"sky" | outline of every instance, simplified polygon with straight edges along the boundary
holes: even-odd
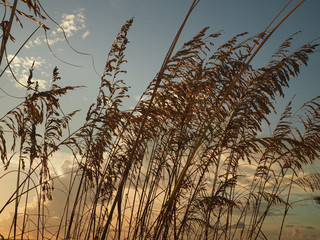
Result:
[[[100,79],[98,75],[102,74],[107,54],[116,35],[126,20],[134,17],[134,22],[128,36],[130,43],[127,48],[126,57],[128,64],[124,67],[128,72],[124,79],[131,88],[130,93],[131,98],[126,107],[131,108],[152,79],[159,70],[168,49],[192,1],[180,0],[169,1],[143,0],[127,0],[89,1],[75,0],[61,1],[41,1],[43,6],[51,17],[64,28],[69,41],[73,48],[84,53],[91,54],[94,60],[94,68],[91,56],[76,53],[66,43],[60,29],[48,21],[43,21],[50,29],[48,33],[48,41],[52,50],[56,56],[66,62],[80,67],[71,66],[60,61],[51,54],[44,40],[44,33],[41,29],[35,34],[20,53],[14,63],[16,74],[22,81],[26,81],[29,67],[36,59],[34,77],[44,89],[49,86],[52,70],[56,65],[59,69],[64,84],[86,86],[86,88],[77,91],[70,95],[71,100],[77,99],[77,104],[69,104],[70,110],[79,104],[84,110],[88,107],[96,95]],[[211,32],[223,31],[222,39],[217,39],[218,45],[229,39],[238,33],[249,32],[249,36],[262,32],[287,2],[274,0],[270,1],[202,0],[191,15],[181,36],[177,49],[205,27],[209,26]],[[263,66],[281,42],[297,31],[303,31],[297,35],[294,43],[295,48],[319,37],[318,25],[320,18],[318,11],[320,4],[317,0],[308,0],[299,7],[296,11],[278,30],[261,51],[254,63],[258,66]],[[309,62],[309,68],[302,68],[302,74],[292,82],[292,86],[287,95],[289,100],[295,93],[297,104],[317,95],[320,87],[318,62],[320,58],[319,54],[315,54]],[[12,34],[17,40],[8,44],[8,52],[14,54],[21,44],[36,27],[36,23],[24,20],[24,29],[15,24]],[[9,75],[2,77],[1,87],[10,94],[19,97],[23,97],[25,93],[24,88],[18,86]],[[7,98],[14,105],[14,99],[7,96],[0,90],[0,96],[3,103],[0,107],[8,107]],[[291,8],[300,1],[292,1]]]
[[[21,51],[12,64],[16,77],[22,82],[26,82],[29,68],[35,59],[34,80],[38,80],[40,89],[45,89],[49,86],[53,68],[58,66],[61,78],[61,85],[74,85],[86,87],[72,93],[63,99],[63,106],[66,113],[76,109],[82,110],[71,127],[76,129],[82,122],[88,108],[95,99],[108,52],[116,35],[126,20],[134,17],[134,22],[129,32],[128,36],[130,43],[127,48],[125,69],[129,73],[123,78],[131,88],[129,93],[131,97],[125,104],[124,108],[132,109],[140,96],[159,70],[169,47],[192,2],[191,0],[64,0],[46,1],[42,0],[41,3],[48,13],[64,30],[72,48],[68,45],[59,28],[49,20],[42,22],[49,27],[48,42],[54,55],[49,50],[44,37],[43,29],[38,30]],[[239,33],[248,32],[250,37],[263,31],[279,12],[289,1],[269,0],[201,0],[191,15],[178,43],[177,48],[190,39],[205,27],[209,26],[211,32],[223,31],[222,37],[217,40],[217,44],[222,43]],[[298,31],[303,31],[294,38],[293,46],[297,47],[320,37],[319,25],[320,21],[320,0],[306,0],[275,33],[260,52],[253,63],[255,66],[262,67],[281,43],[292,34]],[[291,82],[290,89],[285,90],[286,98],[278,101],[277,108],[281,111],[291,97],[296,94],[294,102],[296,107],[304,102],[319,95],[320,83],[320,52],[311,56],[308,67],[303,67],[300,75]],[[310,234],[320,233],[319,207],[313,205],[296,210],[301,214],[299,220],[295,217],[287,226],[293,230],[287,234],[298,239],[308,232]],[[0,79],[0,87],[14,97],[9,96],[0,90],[0,113],[3,114],[19,103],[24,98],[25,89],[17,84],[6,72]],[[11,34],[16,38],[16,42],[8,42],[7,49],[10,58],[38,25],[22,17],[23,29],[15,22]],[[292,8],[301,1],[292,1],[288,9]],[[25,10],[19,1],[18,8]],[[84,54],[77,53],[74,49]]]

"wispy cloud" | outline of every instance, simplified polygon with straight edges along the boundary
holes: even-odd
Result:
[[[47,87],[48,81],[44,79],[48,79],[49,75],[46,70],[48,70],[49,65],[46,62],[46,60],[40,57],[19,57],[17,55],[10,65],[14,75],[18,81],[24,85],[27,85],[27,81],[29,76],[29,71],[34,61],[34,78],[31,80],[34,82],[38,82],[39,88],[42,89],[46,89]],[[6,70],[6,75],[7,73],[9,77],[13,74],[9,71],[11,70]],[[13,58],[13,55],[8,55],[9,60]],[[21,85],[16,82],[16,86],[18,87],[22,87]],[[14,81],[13,77],[12,77],[11,81]]]
[[[65,41],[65,36],[64,38],[63,31],[68,39],[69,38],[73,36],[77,33],[81,33],[82,40],[83,39],[85,39],[90,33],[86,28],[86,20],[84,14],[84,8],[80,8],[75,10],[71,13],[69,14],[66,13],[62,14],[61,20],[59,24],[60,26],[56,26],[53,30],[49,30],[47,35],[49,44],[52,45],[59,42]],[[26,44],[26,48],[30,48],[36,46],[41,45],[46,42],[45,37],[46,36],[41,36],[32,41],[29,41],[27,45]]]
[[[60,25],[64,30],[65,33],[67,37],[70,37],[74,35],[77,31],[85,29],[86,27],[84,13],[83,15],[84,10],[82,7],[81,9],[74,10],[72,14],[63,14],[62,16],[62,20]],[[61,28],[58,28],[57,32],[62,32]]]
[[[84,39],[88,36],[89,36],[90,33],[88,29],[87,31],[82,34],[82,39]]]

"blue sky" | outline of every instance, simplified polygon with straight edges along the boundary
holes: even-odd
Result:
[[[127,0],[91,1],[74,0],[62,1],[42,1],[43,6],[53,19],[64,27],[71,45],[80,52],[91,54],[94,59],[94,64],[98,74],[102,74],[107,54],[113,40],[123,23],[132,16],[136,18],[128,36],[131,43],[128,45],[126,58],[129,63],[124,67],[129,73],[123,78],[131,88],[130,92],[132,99],[126,107],[131,108],[134,104],[134,99],[138,98],[158,71],[174,36],[180,25],[192,1],[180,0],[169,1],[143,0],[131,1]],[[57,60],[50,52],[43,39],[44,33],[41,29],[35,34],[19,55],[20,59],[24,64],[17,68],[17,74],[31,65],[33,59],[37,60],[34,78],[39,80],[43,87],[48,85],[53,67],[58,65],[64,85],[83,85],[87,87],[72,94],[72,95],[82,107],[89,106],[91,101],[95,96],[99,82],[99,77],[93,69],[91,57],[76,53],[67,45],[57,27],[48,21],[43,22],[51,28],[48,32],[50,45],[54,53],[62,60],[82,67],[74,67]],[[202,0],[192,14],[183,32],[178,45],[188,40],[205,27],[209,26],[212,32],[223,30],[224,32],[217,45],[237,34],[247,31],[250,36],[262,32],[287,2],[274,0],[269,1],[235,0],[222,1]],[[294,40],[295,47],[315,39],[320,36],[320,32],[317,25],[320,21],[318,11],[320,7],[319,1],[309,0],[302,4],[292,16],[284,23],[270,40],[263,48],[254,63],[258,66],[263,66],[280,43],[293,33],[302,31]],[[286,91],[289,99],[297,93],[296,100],[297,104],[317,95],[320,88],[319,69],[320,55],[315,53],[312,57],[308,68],[302,68],[302,74],[292,82],[291,90]],[[36,26],[34,22],[24,21],[26,26],[22,29],[16,25],[12,33],[17,40],[15,44],[8,43],[8,52],[13,54]],[[15,83],[10,78],[1,82],[4,89],[15,96],[24,96],[24,89],[16,87]],[[300,1],[292,1],[291,8]],[[0,92],[0,97],[6,95]],[[9,99],[5,96],[2,100]]]
[[[94,71],[92,57],[74,52],[67,44],[57,26],[48,21],[42,22],[50,28],[48,32],[49,40],[54,54],[64,61],[81,67],[72,66],[56,59],[50,52],[44,41],[44,33],[41,29],[32,37],[13,64],[16,76],[23,82],[27,80],[28,67],[31,67],[32,61],[36,59],[35,66],[34,79],[38,80],[42,88],[48,87],[53,67],[58,66],[62,78],[61,85],[82,85],[87,87],[71,94],[63,100],[65,112],[69,112],[75,109],[82,109],[73,128],[80,124],[88,108],[94,100],[100,83],[100,77],[97,75],[102,73],[108,52],[117,33],[126,20],[134,17],[134,22],[128,36],[130,43],[127,49],[126,58],[129,62],[124,67],[129,73],[123,78],[131,88],[130,92],[131,98],[123,107],[131,108],[158,71],[169,47],[192,1],[186,0],[98,0],[91,1],[83,0],[62,0],[49,1],[40,1],[50,16],[64,28],[71,45],[77,50],[91,55],[94,60],[94,66],[98,73]],[[249,36],[262,32],[288,1],[268,0],[201,0],[188,21],[179,41],[178,46],[187,41],[205,27],[209,26],[212,32],[223,30],[223,34],[217,45],[239,33],[249,32]],[[255,66],[263,66],[280,43],[286,39],[289,35],[298,31],[303,31],[294,39],[294,48],[320,37],[319,25],[320,21],[320,0],[306,0],[278,30],[270,40],[262,49],[254,62]],[[296,93],[295,104],[300,105],[305,101],[319,95],[320,83],[320,52],[311,57],[308,68],[303,67],[301,75],[292,81],[290,89],[286,90],[287,99],[279,101],[278,107],[280,111],[290,98]],[[319,214],[319,207],[314,206],[296,210],[302,215],[301,220],[305,218],[312,221],[302,223],[295,219],[288,226],[292,228],[292,237],[301,237],[305,230],[312,232],[316,228],[320,233],[320,224],[315,222]],[[16,43],[9,42],[7,46],[8,54],[14,54],[21,44],[36,27],[37,24],[23,18],[24,28],[20,28],[16,22],[13,28],[12,34],[16,39]],[[9,74],[5,74],[0,80],[1,88],[17,97],[24,97],[25,89],[18,86]],[[0,91],[0,112],[5,113],[22,100],[13,98]],[[299,1],[292,1],[288,9],[292,9]],[[317,209],[315,215],[313,209]],[[300,224],[301,229],[296,228]],[[311,225],[314,229],[310,230]]]

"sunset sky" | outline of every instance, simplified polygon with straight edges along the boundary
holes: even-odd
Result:
[[[38,80],[40,89],[45,89],[49,86],[53,68],[58,66],[61,78],[61,85],[74,85],[86,87],[72,93],[64,98],[62,102],[65,113],[77,109],[82,110],[71,127],[74,131],[82,123],[88,108],[95,99],[108,52],[117,33],[126,20],[134,17],[134,21],[128,35],[130,42],[127,48],[125,69],[128,73],[124,79],[131,88],[129,92],[131,98],[125,103],[124,108],[128,109],[133,108],[139,97],[159,70],[169,47],[186,14],[192,1],[186,0],[66,0],[46,1],[42,0],[41,4],[47,12],[64,30],[72,48],[68,45],[59,28],[49,20],[42,22],[50,28],[47,33],[49,46],[58,59],[48,50],[43,29],[39,29],[26,45],[16,58],[12,65],[14,73],[20,81],[25,83],[32,63],[35,59],[34,80]],[[269,0],[201,0],[189,19],[178,43],[177,49],[205,27],[210,26],[210,32],[224,31],[221,38],[216,41],[217,46],[237,34],[244,32],[249,32],[248,37],[262,32],[289,1]],[[320,0],[306,0],[277,31],[263,48],[254,61],[254,66],[262,67],[281,43],[292,34],[299,31],[303,31],[294,37],[293,50],[303,44],[318,39],[319,44]],[[305,201],[297,204],[297,208],[290,212],[284,239],[320,239],[320,206],[311,201]],[[300,76],[292,80],[290,89],[285,89],[286,98],[278,100],[278,112],[282,110],[290,98],[296,94],[294,102],[295,106],[299,106],[305,101],[315,97],[320,94],[320,51],[311,56],[308,67],[303,67]],[[0,86],[6,93],[0,90],[0,110],[1,116],[24,99],[25,89],[17,84],[9,74],[5,73],[0,80]],[[15,43],[8,41],[7,48],[10,59],[37,26],[34,22],[21,17],[24,26],[22,30],[18,23],[14,22],[12,34],[16,39]],[[0,207],[12,192],[15,186],[8,186],[13,176],[7,176],[7,180],[0,179]],[[280,18],[301,1],[291,1],[288,8]],[[23,5],[19,1],[18,9],[24,10]],[[271,123],[275,122],[277,118],[271,115]],[[264,128],[263,134],[269,134],[268,128]],[[69,168],[62,161],[58,163],[66,168]],[[5,173],[1,166],[0,177]],[[65,153],[61,153],[64,159],[68,158]],[[3,60],[0,69],[4,67],[5,60]],[[0,233],[3,225],[0,219]],[[278,220],[275,213],[275,223]],[[274,223],[270,223],[270,230]],[[318,164],[314,169],[320,168]],[[63,172],[63,168],[58,168]]]

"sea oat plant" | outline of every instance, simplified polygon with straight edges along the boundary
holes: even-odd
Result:
[[[16,174],[16,190],[0,210],[0,215],[13,204],[12,227],[8,234],[7,239],[241,239],[267,239],[263,227],[271,212],[276,209],[281,211],[282,219],[278,235],[281,240],[285,219],[292,204],[293,189],[298,186],[307,191],[315,191],[320,189],[320,173],[303,175],[306,167],[319,161],[320,147],[320,96],[305,103],[296,111],[292,110],[293,98],[288,104],[275,127],[269,136],[261,136],[262,124],[269,124],[268,116],[275,111],[275,99],[279,96],[284,96],[284,88],[289,86],[290,80],[298,75],[302,65],[306,65],[310,55],[316,50],[317,44],[308,43],[293,51],[291,46],[295,33],[282,43],[265,66],[257,68],[252,65],[252,60],[263,45],[288,15],[283,18],[275,28],[250,37],[245,33],[238,34],[219,47],[214,43],[223,33],[209,33],[209,28],[205,28],[173,54],[176,43],[187,19],[199,1],[194,1],[170,49],[158,74],[150,83],[134,109],[130,112],[122,110],[122,103],[128,96],[128,87],[123,79],[126,73],[123,67],[128,39],[127,35],[134,19],[128,20],[120,30],[109,52],[95,102],[89,107],[84,124],[72,133],[68,129],[77,110],[65,115],[60,104],[60,97],[79,87],[61,87],[58,69],[54,68],[51,89],[41,92],[33,80],[33,68],[31,67],[24,101],[0,117],[0,156],[4,166],[8,167],[17,158],[17,170],[9,174]],[[61,149],[68,149],[73,157],[73,169],[68,175],[68,184],[64,185],[65,205],[56,219],[50,213],[50,203],[55,184],[67,176],[52,173],[55,169],[51,165],[52,156]],[[32,193],[36,193],[37,211],[34,217],[29,207]],[[38,12],[37,1],[23,1]],[[2,5],[10,8],[15,15],[16,8],[3,0]],[[7,29],[3,39],[10,37],[10,28]],[[7,41],[3,40],[4,52]],[[5,181],[6,173],[0,180]]]

